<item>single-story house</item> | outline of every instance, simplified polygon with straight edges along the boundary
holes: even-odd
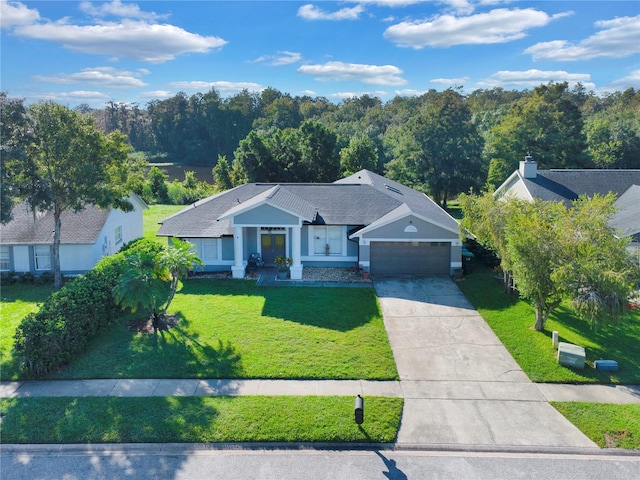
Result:
[[[628,248],[640,261],[640,169],[560,169],[538,170],[537,163],[528,155],[524,161],[520,162],[519,167],[495,192],[496,197],[513,196],[527,200],[537,199],[562,202],[568,206],[581,195],[592,196],[596,194],[605,195],[610,192],[618,196],[615,204],[617,211],[609,224],[618,231],[621,237],[630,237],[631,242]]]
[[[158,235],[186,240],[195,245],[207,271],[231,270],[234,278],[244,278],[248,257],[253,253],[259,253],[266,265],[273,264],[275,257],[281,255],[292,258],[291,279],[301,279],[304,266],[356,267],[375,275],[428,274],[451,274],[462,266],[458,222],[423,193],[366,170],[363,170],[333,183],[248,183],[199,201],[161,222]]]
[[[138,195],[132,194],[129,198],[135,209],[127,213],[117,209],[101,209],[90,204],[80,211],[64,211],[61,216],[60,268],[63,275],[75,275],[91,270],[102,257],[115,253],[126,243],[143,236],[143,212],[148,206]],[[13,206],[13,219],[4,225],[0,225],[0,271],[7,272],[12,271],[20,273],[30,272],[36,275],[45,272],[52,271],[52,248],[54,228],[53,211],[32,211],[25,202]]]

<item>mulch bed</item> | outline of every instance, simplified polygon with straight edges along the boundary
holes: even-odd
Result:
[[[132,332],[141,333],[154,333],[154,330],[151,319],[147,318],[139,318],[134,320],[127,325],[128,330]],[[168,330],[178,325],[179,319],[176,315],[168,314],[164,314],[160,321],[159,330]]]

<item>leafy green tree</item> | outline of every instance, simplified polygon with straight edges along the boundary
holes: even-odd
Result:
[[[169,279],[169,294],[163,309],[166,313],[178,289],[179,282],[185,279],[195,266],[201,266],[205,264],[199,257],[195,249],[194,245],[186,241],[174,240],[173,244],[159,254],[157,262],[161,270],[169,274],[163,276]]]
[[[27,145],[31,140],[31,134],[30,121],[22,99],[16,99],[8,98],[5,92],[0,92],[0,180],[1,184],[0,193],[0,222],[5,223],[12,219],[12,211],[15,199],[18,195],[18,186],[15,181],[15,172],[24,163]]]
[[[348,146],[344,148],[340,151],[340,161],[342,174],[346,176],[350,175],[360,170],[365,169],[376,172],[378,159],[376,148],[373,142],[367,136],[360,136],[351,138]]]
[[[499,159],[510,163],[510,168],[494,168],[492,172],[495,176],[488,178],[488,183],[498,186],[506,179],[504,172],[512,173],[517,167],[519,160],[529,153],[535,158],[540,168],[584,168],[589,166],[589,160],[585,153],[585,139],[582,131],[583,121],[581,112],[568,89],[568,84],[564,82],[539,86],[529,95],[514,102],[506,115],[488,133],[484,156],[490,161]]]
[[[463,237],[468,231],[476,235],[481,243],[490,247],[501,257],[503,270],[510,272],[520,295],[531,302],[536,309],[535,330],[543,330],[548,317],[564,298],[571,301],[577,315],[591,322],[594,326],[600,321],[615,320],[625,311],[627,299],[640,274],[637,266],[626,249],[629,240],[617,238],[609,224],[615,199],[613,195],[580,198],[568,210],[563,203],[537,200],[530,202],[514,198],[493,199],[489,192],[480,197],[462,196],[461,201],[464,217],[461,223]]]
[[[230,189],[234,186],[231,176],[231,168],[227,159],[225,156],[218,156],[218,159],[216,165],[212,170],[212,174],[217,191],[222,191]]]
[[[510,260],[510,268],[520,295],[530,300],[535,309],[535,330],[542,331],[549,315],[562,302],[564,287],[561,283],[555,281],[553,273],[566,259],[566,246],[561,240],[558,229],[558,222],[567,213],[563,204],[555,202],[511,200],[515,205],[511,210],[505,226],[506,249]]]
[[[446,206],[448,198],[477,185],[481,177],[481,157],[483,140],[478,131],[464,97],[452,89],[448,89],[440,94],[432,101],[424,105],[416,115],[410,118],[406,124],[398,126],[395,130],[395,135],[389,137],[393,160],[387,164],[388,173],[390,177],[407,185],[424,189],[442,206]]]
[[[295,173],[293,181],[302,182],[333,182],[339,178],[340,170],[339,158],[336,149],[336,134],[318,122],[310,120],[306,120],[300,126],[298,130],[298,149],[300,153],[300,157],[299,162],[295,169]]]
[[[169,204],[168,190],[167,181],[169,177],[160,168],[153,166],[149,171],[148,176],[151,187],[152,193],[158,203],[165,204]]]
[[[574,308],[578,315],[590,321],[594,329],[601,323],[614,322],[625,313],[629,295],[640,277],[638,266],[626,249],[630,239],[618,236],[608,223],[615,210],[615,195],[609,194],[604,196],[597,195],[592,198],[581,197],[575,202],[569,214],[562,217],[561,240],[566,246],[567,259],[553,272],[553,280],[562,285]]]
[[[60,245],[62,225],[61,218],[63,211],[81,211],[88,203],[105,208],[116,207],[128,212],[134,208],[129,200],[131,177],[135,172],[135,166],[128,158],[129,147],[125,142],[125,137],[117,131],[107,136],[97,130],[92,118],[82,115],[54,102],[41,102],[29,107],[28,111],[32,125],[32,137],[26,146],[24,157],[12,163],[11,171],[18,196],[26,201],[33,210],[48,210],[53,212],[54,226],[52,249],[52,260],[54,275],[54,288],[60,288],[62,284],[60,268]]]

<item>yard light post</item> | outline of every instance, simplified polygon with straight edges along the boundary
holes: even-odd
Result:
[[[363,423],[364,419],[364,402],[362,397],[358,394],[356,398],[355,399],[355,407],[354,411],[355,417],[355,421],[357,425],[361,425]]]

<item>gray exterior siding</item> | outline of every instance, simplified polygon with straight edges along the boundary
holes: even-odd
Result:
[[[261,205],[249,211],[236,215],[234,221],[234,225],[272,226],[295,225],[299,225],[299,218],[296,216],[269,205]]]
[[[420,219],[412,216],[412,217],[403,218],[366,233],[362,237],[366,239],[402,239],[406,240],[417,239],[436,239],[440,240],[447,239],[458,240],[458,234]],[[415,227],[416,232],[405,232],[406,227]]]

